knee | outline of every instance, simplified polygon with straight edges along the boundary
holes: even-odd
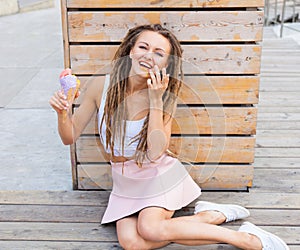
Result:
[[[165,230],[164,224],[163,220],[162,222],[152,222],[145,220],[141,220],[143,221],[139,221],[138,226],[138,232],[141,236],[144,239],[150,241],[167,241],[167,230]]]
[[[141,243],[138,238],[132,235],[121,235],[123,236],[118,235],[118,240],[121,247],[126,250],[140,250],[141,248]]]

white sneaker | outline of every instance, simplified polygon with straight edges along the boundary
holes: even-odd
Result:
[[[249,217],[250,213],[247,209],[243,207],[238,205],[226,204],[219,204],[210,202],[202,201],[197,201],[195,207],[195,211],[194,213],[196,214],[200,212],[212,210],[222,212],[226,218],[226,222],[228,222]]]
[[[284,241],[277,236],[262,229],[249,222],[244,222],[241,226],[238,231],[242,232],[246,232],[254,235],[258,237],[260,240],[262,244],[263,248],[263,250],[288,250],[290,249]]]

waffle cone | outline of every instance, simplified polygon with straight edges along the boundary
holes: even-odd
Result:
[[[69,75],[62,77],[60,80],[61,86],[69,104],[71,106],[75,98],[76,94],[78,91],[80,86],[80,82],[78,78],[74,75]],[[63,110],[63,122],[65,122],[68,114],[68,112],[67,110]]]

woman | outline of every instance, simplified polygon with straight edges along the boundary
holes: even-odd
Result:
[[[83,102],[72,117],[68,103],[63,93],[59,91],[53,95],[50,101],[51,106],[56,110],[58,117],[58,130],[64,144],[71,144],[75,142],[91,118],[94,112],[98,109],[98,119],[100,135],[103,145],[110,157],[112,167],[113,187],[110,197],[108,206],[101,222],[106,223],[116,221],[117,234],[120,245],[126,249],[151,249],[163,247],[171,242],[187,245],[198,245],[218,243],[227,243],[243,249],[288,249],[287,245],[278,237],[262,230],[251,223],[245,222],[237,232],[217,225],[249,216],[248,210],[240,206],[234,205],[224,205],[200,201],[196,203],[194,215],[173,218],[174,211],[187,205],[197,198],[201,193],[200,189],[177,159],[169,154],[168,149],[170,140],[172,119],[176,106],[176,100],[181,83],[179,76],[182,76],[181,63],[182,50],[178,41],[172,33],[158,25],[143,25],[131,29],[125,37],[115,55],[111,74],[106,76],[104,85],[95,83],[91,84],[86,93]],[[66,110],[69,114],[67,120],[63,123],[62,110]]]

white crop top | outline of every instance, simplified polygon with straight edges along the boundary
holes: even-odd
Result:
[[[132,142],[132,140],[141,130],[145,121],[146,117],[142,119],[130,121],[131,120],[126,120],[126,133],[124,143],[124,155],[122,155],[121,140],[119,140],[115,141],[114,150],[114,155],[116,156],[120,156],[129,157],[133,156],[136,150],[138,143],[138,141],[136,141]],[[101,132],[100,140],[102,135],[103,140],[102,142],[104,147],[108,153],[112,153],[111,152],[110,148],[106,149],[106,126],[105,122],[103,122],[102,129],[100,132],[100,127],[103,115],[107,92],[110,80],[110,75],[106,75],[105,80],[100,106],[98,113],[98,129],[100,134]]]

